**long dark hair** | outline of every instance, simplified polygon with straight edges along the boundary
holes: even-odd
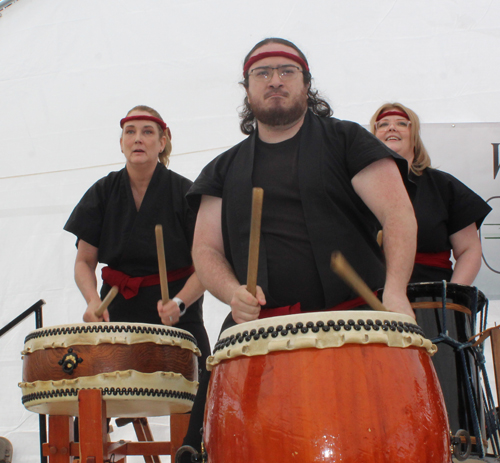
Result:
[[[311,83],[312,77],[310,71],[303,70],[303,78],[304,84],[309,86],[307,93],[307,104],[313,113],[321,117],[332,117],[333,111],[328,102],[322,98],[317,90],[311,88]],[[246,135],[253,133],[256,127],[256,120],[246,95],[245,97],[242,108],[239,114],[241,119],[240,124],[241,131]],[[271,37],[263,40],[256,44],[246,56],[244,60],[244,66],[254,52],[259,48],[269,43],[278,43],[292,48],[297,51],[298,55],[308,64],[306,57],[298,47],[290,41],[280,38]],[[248,89],[248,72],[246,72],[243,81],[239,83]]]

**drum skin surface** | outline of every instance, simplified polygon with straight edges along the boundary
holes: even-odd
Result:
[[[440,387],[429,355],[425,349],[412,346],[404,348],[375,344],[346,344],[341,347],[320,349],[310,348],[287,351],[270,352],[266,355],[242,356],[222,361],[213,368],[205,414],[204,440],[209,463],[224,463],[233,461],[297,463],[328,462],[359,463],[447,463],[451,461],[449,427]]]

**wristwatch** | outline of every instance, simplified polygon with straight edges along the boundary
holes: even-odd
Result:
[[[180,298],[176,297],[172,298],[172,299],[178,306],[180,310],[179,318],[180,317],[182,317],[185,313],[187,309],[185,304]]]

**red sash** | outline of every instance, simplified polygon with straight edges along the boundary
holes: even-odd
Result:
[[[301,308],[300,302],[293,305],[267,309],[265,308],[261,310],[258,318],[260,319],[278,316],[295,314],[302,313],[307,313],[310,311],[302,311]],[[366,304],[366,302],[363,298],[359,297],[352,300],[346,301],[335,306],[333,308],[327,309],[328,311],[347,310]],[[374,292],[375,296],[378,292]],[[320,312],[319,310],[314,312]]]
[[[424,253],[416,252],[415,263],[434,267],[441,268],[452,269],[452,263],[450,259],[451,255],[451,251],[449,250],[441,252],[433,253]]]
[[[111,286],[117,286],[125,299],[129,299],[137,295],[140,287],[146,287],[160,284],[159,274],[148,275],[143,277],[131,277],[120,271],[112,269],[109,267],[102,267],[102,278],[104,282]],[[177,281],[194,273],[194,266],[190,266],[171,271],[167,271],[167,278],[169,282]]]

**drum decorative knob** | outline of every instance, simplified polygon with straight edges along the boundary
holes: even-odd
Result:
[[[72,374],[75,368],[77,368],[78,364],[83,362],[83,359],[79,357],[76,353],[73,353],[73,349],[69,347],[68,351],[58,363],[60,365],[62,365],[64,372],[68,374]]]

